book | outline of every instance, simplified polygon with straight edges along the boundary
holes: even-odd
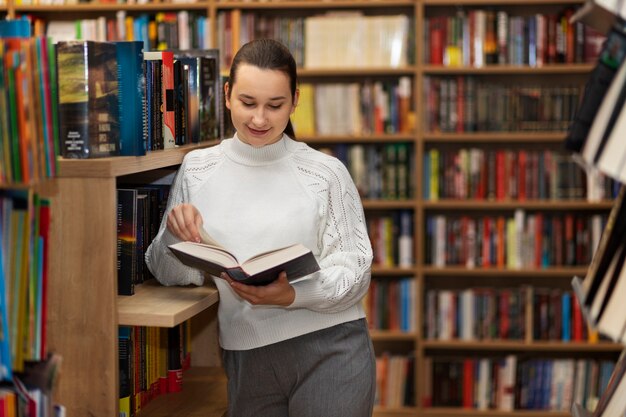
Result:
[[[119,154],[119,137],[118,86],[116,48],[114,43],[87,41],[70,41],[57,43],[56,53],[58,86],[59,118],[62,153],[65,158],[85,158],[115,156]]]
[[[606,388],[600,398],[593,413],[593,417],[607,417],[623,415],[626,408],[626,378],[623,377],[626,372],[626,351],[622,351],[612,373]]]
[[[143,41],[121,41],[115,43],[118,66],[119,110],[120,140],[120,156],[138,156],[145,155],[147,144],[147,128],[146,115],[144,111],[145,101],[145,73],[143,55]]]
[[[621,245],[621,238],[626,228],[626,187],[622,186],[615,200],[594,256],[593,257],[582,285],[585,296],[584,303],[586,307],[592,306],[595,297],[600,291],[602,282],[607,277],[611,262]]]
[[[310,250],[299,243],[284,247],[275,249],[258,254],[244,261],[239,261],[233,254],[209,237],[206,232],[202,232],[202,243],[190,242],[181,242],[168,246],[173,254],[183,263],[188,266],[200,269],[214,276],[220,276],[224,271],[233,279],[241,283],[251,285],[265,285],[274,281],[281,271],[285,271],[290,282],[294,281],[319,270],[320,268],[314,256]]]

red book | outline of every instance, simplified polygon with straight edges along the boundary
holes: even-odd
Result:
[[[584,322],[580,305],[579,301],[575,296],[572,301],[573,316],[572,325],[572,341],[584,341]]]
[[[475,361],[469,358],[465,358],[463,364],[463,408],[474,408],[474,375]]]
[[[446,42],[446,21],[445,17],[433,17],[429,19],[430,51],[430,64],[435,65],[443,65],[443,56],[444,46]]]

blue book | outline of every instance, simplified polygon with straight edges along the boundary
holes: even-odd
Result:
[[[568,292],[564,292],[562,296],[562,332],[562,341],[567,342],[571,341],[571,318],[572,314],[571,303],[571,294]]]
[[[30,21],[26,19],[18,19],[14,20],[0,20],[0,38],[17,37],[21,37],[26,38],[31,36],[31,30]]]
[[[5,283],[7,278],[5,274],[3,258],[5,253],[2,247],[3,240],[2,233],[2,227],[0,227],[0,327],[1,331],[0,348],[0,380],[12,380],[12,360],[10,351],[9,328],[7,309],[7,298]]]
[[[115,43],[118,69],[119,107],[120,131],[120,156],[138,156],[145,155],[146,151],[148,136],[145,111],[145,77],[143,53],[144,42],[140,41],[121,41]]]

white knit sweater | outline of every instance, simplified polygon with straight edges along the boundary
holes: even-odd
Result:
[[[239,298],[223,279],[214,278],[220,294],[219,313],[220,345],[228,350],[245,350],[267,345],[365,316],[360,301],[369,288],[372,252],[359,196],[348,172],[340,161],[285,136],[276,143],[256,149],[240,141],[236,136],[216,146],[191,152],[184,159],[171,190],[167,210],[182,203],[191,203],[199,209],[208,233],[242,261],[260,252],[299,242],[311,249],[319,262],[321,270],[294,284],[296,299],[290,307],[255,306]],[[202,284],[204,277],[199,271],[185,266],[170,253],[166,246],[179,241],[165,228],[165,218],[158,234],[148,249],[146,259],[148,267],[163,285]]]

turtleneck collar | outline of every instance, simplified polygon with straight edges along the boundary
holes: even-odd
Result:
[[[287,148],[287,143],[290,139],[285,135],[278,141],[272,144],[260,147],[254,147],[241,141],[235,133],[232,139],[225,142],[225,154],[231,159],[236,162],[247,165],[264,165],[272,163],[282,159],[290,154]]]

